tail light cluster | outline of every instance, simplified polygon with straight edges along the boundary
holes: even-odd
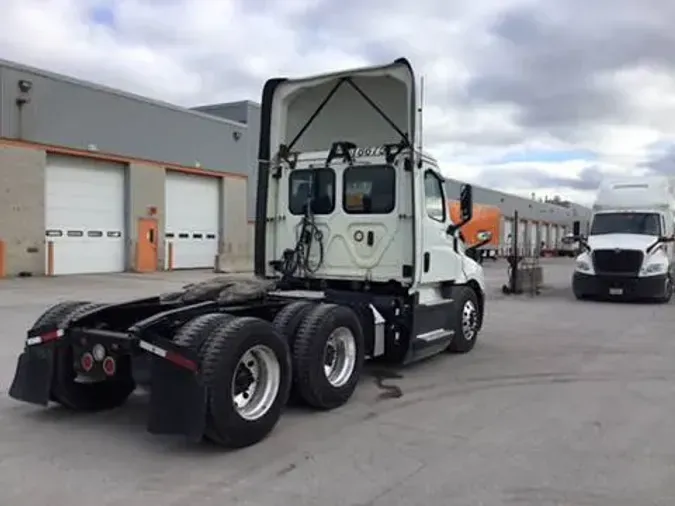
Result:
[[[117,366],[115,358],[109,355],[106,355],[106,350],[104,346],[100,344],[96,344],[91,350],[83,353],[80,358],[80,365],[84,372],[91,372],[96,363],[101,363],[101,367],[106,376],[110,377],[115,375]]]

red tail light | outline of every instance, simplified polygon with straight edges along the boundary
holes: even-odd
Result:
[[[82,368],[85,372],[90,372],[93,367],[94,363],[94,359],[92,355],[92,354],[87,352],[83,354],[80,360],[80,364]]]
[[[103,364],[102,365],[104,373],[108,376],[112,376],[115,374],[116,370],[116,363],[114,359],[112,357],[108,356],[103,360]]]

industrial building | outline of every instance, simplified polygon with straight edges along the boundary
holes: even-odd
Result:
[[[498,207],[501,212],[501,225],[499,245],[498,249],[499,253],[505,253],[512,247],[515,217],[518,213],[517,242],[520,254],[532,255],[542,248],[552,250],[561,248],[563,236],[570,232],[573,221],[580,221],[581,229],[588,230],[591,212],[589,208],[577,204],[569,203],[562,205],[525,198],[486,188],[474,184],[474,202],[485,205]],[[448,179],[448,193],[450,199],[458,199],[461,182],[453,179]]]
[[[259,121],[259,106],[249,101],[183,108],[0,59],[0,276],[90,273],[217,267],[223,270],[246,270],[251,268]],[[564,208],[476,187],[475,202],[499,205],[505,217],[502,236],[508,237],[509,219],[516,208],[533,232],[528,237],[554,242],[559,241],[564,227],[587,214],[583,207]],[[458,182],[449,182],[451,195],[458,187]]]

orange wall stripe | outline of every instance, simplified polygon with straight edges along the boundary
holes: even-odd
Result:
[[[0,145],[2,145],[44,150],[48,153],[74,156],[126,164],[135,163],[143,164],[157,167],[191,174],[240,179],[248,179],[248,175],[242,174],[184,166],[173,163],[116,155],[111,153],[95,152],[84,150],[17,140],[12,139],[0,138]]]

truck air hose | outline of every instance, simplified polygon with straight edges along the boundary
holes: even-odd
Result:
[[[297,273],[301,275],[311,274],[315,272],[323,265],[324,257],[324,251],[323,234],[316,224],[314,216],[308,209],[298,225],[299,232],[297,235],[296,243],[293,249],[288,249],[284,251],[280,270],[284,277],[292,277]],[[318,248],[318,259],[314,265],[311,265],[310,259],[314,242]]]

